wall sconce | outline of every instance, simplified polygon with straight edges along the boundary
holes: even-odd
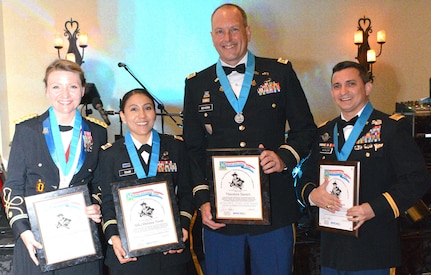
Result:
[[[357,30],[354,34],[354,42],[358,47],[358,53],[356,58],[363,67],[368,71],[369,77],[372,82],[374,77],[372,73],[372,67],[376,60],[382,53],[382,46],[386,41],[386,33],[384,30],[378,31],[377,36],[377,42],[380,46],[379,52],[376,56],[376,52],[370,48],[368,41],[369,34],[372,33],[371,20],[365,16],[358,20],[358,25]]]
[[[65,29],[64,36],[69,40],[69,47],[65,59],[75,62],[79,65],[83,64],[84,54],[84,50],[88,45],[88,36],[85,34],[80,34],[79,25],[77,21],[71,19],[65,22]],[[60,51],[63,47],[63,37],[56,37],[54,41],[54,46],[58,52],[58,58],[60,58]],[[78,44],[81,49],[82,47],[82,56],[79,52],[77,45],[77,41],[78,39]]]

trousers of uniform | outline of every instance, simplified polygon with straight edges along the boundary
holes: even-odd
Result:
[[[293,224],[267,233],[256,235],[243,234],[241,235],[225,235],[221,234],[216,231],[205,228],[203,234],[206,272],[205,275],[218,275],[223,274],[238,275],[242,275],[246,274],[246,258],[248,252],[250,259],[250,270],[253,275],[292,275],[292,267],[294,241]]]

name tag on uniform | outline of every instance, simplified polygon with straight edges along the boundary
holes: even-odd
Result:
[[[213,104],[202,104],[198,105],[198,112],[204,112],[213,111]]]
[[[123,177],[136,174],[135,171],[135,169],[133,168],[127,168],[129,169],[125,169],[119,170],[119,177]]]
[[[319,143],[320,151],[321,154],[331,154],[333,153],[334,145],[335,144],[327,143]]]

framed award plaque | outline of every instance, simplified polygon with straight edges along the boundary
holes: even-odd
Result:
[[[167,251],[173,249],[183,249],[185,245],[182,240],[182,230],[180,222],[179,211],[176,201],[172,178],[170,174],[161,173],[154,177],[145,178],[136,180],[124,181],[111,184],[115,206],[119,232],[123,248],[126,252],[128,257],[134,257],[154,253]]]
[[[341,210],[333,213],[323,208],[319,208],[319,212],[318,227],[320,230],[334,232],[358,237],[358,230],[354,230],[355,222],[349,221],[346,213],[348,209],[358,204],[359,202],[359,179],[360,175],[359,171],[360,167],[360,163],[356,161],[337,161],[321,160],[319,163],[319,185],[327,184],[326,190],[333,195],[338,197],[342,204]]]
[[[103,254],[96,225],[86,214],[85,209],[91,202],[87,185],[61,189],[56,191],[25,197],[25,200],[30,222],[35,239],[42,244],[43,248],[36,250],[40,266],[43,272],[62,268],[85,262],[94,261],[103,258]]]
[[[209,181],[212,192],[211,199],[213,214],[216,221],[228,224],[253,224],[266,225],[270,224],[270,208],[269,179],[268,175],[264,174],[259,163],[259,156],[262,149],[233,149],[207,149],[209,174],[213,176]]]

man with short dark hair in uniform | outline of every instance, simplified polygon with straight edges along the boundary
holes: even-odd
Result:
[[[354,230],[358,230],[359,237],[330,232],[321,232],[321,256],[322,274],[327,275],[343,274],[350,275],[389,275],[391,268],[401,265],[401,252],[398,225],[398,217],[421,198],[430,187],[431,179],[420,151],[411,135],[410,126],[407,120],[399,114],[389,115],[374,109],[369,100],[372,84],[365,69],[357,62],[345,61],[337,64],[333,69],[331,91],[333,100],[341,111],[341,115],[319,127],[319,137],[308,163],[304,168],[302,193],[304,203],[311,204],[335,213],[341,209],[342,205],[340,199],[329,192],[328,181],[318,186],[317,160],[360,161],[359,204],[346,210],[347,220],[354,222]],[[354,124],[348,125],[350,121],[357,118]]]

